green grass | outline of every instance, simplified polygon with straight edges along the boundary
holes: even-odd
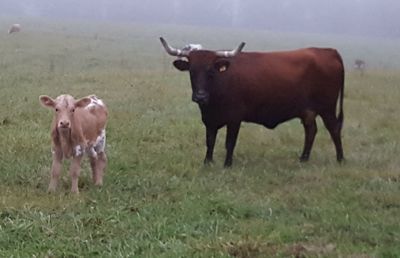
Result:
[[[312,257],[400,257],[400,227],[398,221],[400,213],[400,159],[398,101],[400,97],[400,51],[398,41],[303,34],[289,34],[255,31],[132,24],[100,24],[35,20],[23,20],[27,24],[19,35],[0,34],[0,257],[287,257],[301,255]],[[251,124],[242,124],[232,170],[222,168],[225,151],[223,145],[225,131],[221,130],[217,141],[214,166],[205,167],[201,164],[205,154],[205,132],[198,109],[190,100],[191,92],[188,75],[174,70],[170,64],[173,59],[164,54],[158,41],[161,34],[177,46],[189,42],[200,43],[211,48],[229,48],[244,40],[248,49],[273,50],[294,48],[313,45],[335,47],[340,50],[347,66],[343,139],[346,161],[343,165],[336,164],[333,144],[321,122],[310,161],[305,164],[298,162],[304,135],[301,123],[297,119],[283,124],[273,131]],[[46,194],[51,162],[49,129],[52,113],[39,105],[38,95],[45,94],[55,97],[64,92],[79,97],[94,93],[103,98],[109,107],[110,115],[107,132],[109,164],[105,177],[105,184],[101,189],[92,186],[88,165],[84,164],[80,182],[80,196],[69,195],[70,179],[65,167],[59,190],[54,194]],[[367,59],[369,69],[363,77],[351,70],[352,60],[357,57]],[[11,18],[1,18],[0,27],[7,28]]]

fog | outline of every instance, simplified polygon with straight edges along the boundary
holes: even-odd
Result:
[[[299,0],[158,0],[141,1],[132,0],[0,0],[0,16],[20,16],[41,17],[63,19],[81,19],[126,22],[155,23],[189,25],[230,27],[241,28],[264,29],[275,31],[304,32],[337,34],[379,37],[400,37],[400,2],[396,0]]]

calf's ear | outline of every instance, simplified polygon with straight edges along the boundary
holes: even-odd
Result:
[[[75,104],[75,108],[83,108],[90,104],[91,103],[91,99],[87,97],[83,97],[85,98],[82,98],[76,101]]]
[[[189,62],[184,60],[178,59],[174,61],[173,64],[175,68],[181,71],[188,71],[189,69]]]
[[[54,108],[55,104],[55,101],[50,97],[45,95],[41,95],[39,98],[41,104],[45,107]]]
[[[230,64],[230,62],[228,60],[224,59],[220,59],[218,60],[214,63],[214,65],[215,69],[220,72],[224,72],[229,68]]]

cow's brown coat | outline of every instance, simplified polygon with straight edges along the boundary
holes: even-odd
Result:
[[[305,140],[304,149],[300,159],[304,161],[308,160],[317,129],[315,118],[320,115],[331,136],[336,148],[337,160],[341,161],[343,157],[341,138],[341,132],[343,121],[344,68],[341,57],[335,49],[308,48],[291,51],[261,53],[257,52],[243,52],[231,57],[226,58],[217,56],[216,52],[204,50],[192,51],[186,56],[188,61],[180,59],[174,61],[174,66],[181,71],[189,71],[193,92],[192,99],[199,104],[203,122],[206,127],[206,137],[207,151],[205,163],[212,161],[215,141],[218,129],[226,125],[227,129],[226,145],[227,153],[224,166],[232,166],[232,156],[240,126],[242,121],[261,124],[268,128],[274,128],[279,124],[293,118],[301,118],[305,131]],[[339,98],[339,115],[336,117],[336,106]]]

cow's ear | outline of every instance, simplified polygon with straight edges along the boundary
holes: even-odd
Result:
[[[178,59],[174,61],[173,64],[175,68],[181,71],[188,71],[189,69],[189,62],[181,59]]]
[[[220,59],[218,60],[214,63],[214,65],[215,69],[219,72],[221,72],[221,73],[226,71],[229,67],[230,66],[230,62],[228,60],[224,59]]]
[[[40,102],[42,105],[42,106],[50,108],[54,108],[55,106],[55,101],[50,97],[45,95],[41,95],[39,98]]]
[[[90,104],[91,103],[91,99],[89,97],[86,97],[82,98],[76,101],[75,104],[75,108],[83,108]]]

